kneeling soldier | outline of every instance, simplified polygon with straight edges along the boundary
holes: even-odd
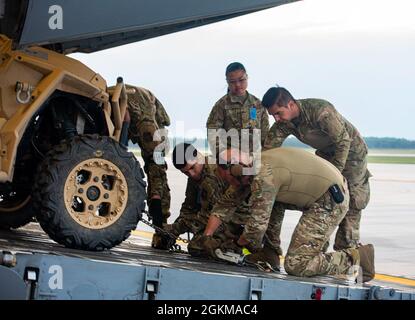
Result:
[[[211,210],[220,197],[225,193],[229,186],[227,182],[219,177],[216,164],[210,163],[209,158],[204,156],[195,149],[193,145],[186,143],[181,143],[176,146],[172,153],[172,161],[174,166],[188,177],[184,202],[181,207],[180,214],[173,224],[164,225],[165,230],[177,236],[187,232],[195,234],[188,246],[189,253],[193,255],[202,255],[203,248],[199,240],[206,226]],[[222,226],[215,232],[216,241],[221,242],[225,241],[230,237],[238,237],[241,231],[241,226],[248,216],[249,211],[244,201],[238,208],[233,221]]]
[[[278,216],[273,209],[274,205],[289,205],[291,210],[294,206],[303,213],[293,233],[284,264],[286,272],[292,275],[308,277],[318,275],[348,275],[355,265],[362,267],[359,272],[365,282],[374,278],[374,250],[372,244],[323,254],[323,247],[346,214],[349,204],[349,194],[345,178],[331,163],[306,151],[286,148],[280,148],[261,152],[261,163],[254,163],[248,155],[235,149],[228,149],[220,154],[219,172],[227,181],[237,189],[233,198],[221,198],[213,209],[204,233],[207,250],[212,251],[210,237],[226,217],[234,211],[235,204],[249,196],[249,203],[251,207],[251,216],[245,225],[244,231],[237,241],[237,245],[246,247],[254,254],[246,256],[249,262],[268,260],[270,264],[275,263],[277,253],[262,245],[264,234],[273,235],[268,237],[275,250],[279,245],[280,230],[273,227],[278,224]],[[245,175],[246,170],[253,166],[256,175]]]

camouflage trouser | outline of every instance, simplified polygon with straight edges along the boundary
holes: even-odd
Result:
[[[171,199],[170,194],[170,189],[167,181],[166,166],[158,165],[151,161],[147,161],[144,158],[145,164],[144,169],[147,175],[148,185],[147,189],[148,201],[150,203],[153,196],[160,196],[163,216],[163,222],[166,223],[168,218],[170,215],[170,203]]]
[[[348,212],[340,224],[335,238],[334,249],[338,250],[350,248],[357,248],[360,240],[360,228],[361,212],[368,204],[370,197],[370,193],[369,178],[371,175],[367,168],[367,159],[363,161],[347,161],[343,174],[348,181],[348,185],[350,193],[350,203]]]
[[[279,255],[283,254],[281,247],[281,239],[280,237],[283,220],[285,214],[285,210],[288,206],[279,202],[275,202],[273,206],[268,225],[267,229],[264,236],[264,244],[274,249]]]
[[[355,249],[347,249],[330,253],[323,253],[323,247],[345,215],[349,206],[349,195],[346,189],[345,196],[345,200],[340,204],[336,204],[333,200],[329,192],[327,192],[318,200],[307,209],[303,213],[294,231],[285,259],[284,267],[287,273],[292,275],[304,277],[319,275],[345,275],[353,264],[352,256],[355,254]]]

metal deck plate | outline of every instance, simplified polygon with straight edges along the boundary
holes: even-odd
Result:
[[[301,278],[287,275],[284,271],[273,273],[264,272],[254,268],[238,266],[206,259],[195,258],[183,253],[174,253],[151,248],[149,239],[133,235],[117,247],[101,252],[90,252],[65,248],[51,240],[37,225],[33,223],[23,228],[11,231],[0,231],[0,250],[21,254],[51,255],[57,257],[63,257],[78,258],[82,261],[92,261],[104,263],[113,263],[139,267],[152,267],[195,272],[200,272],[211,275],[238,277],[262,280],[270,279],[283,280],[288,285],[293,285],[303,284],[309,287],[329,286],[342,287],[346,290],[370,289],[380,286],[384,287],[385,283],[375,281],[362,285],[353,284],[347,281],[330,277],[323,277]],[[408,292],[410,298],[415,298],[414,288],[401,285],[387,286],[398,290]]]

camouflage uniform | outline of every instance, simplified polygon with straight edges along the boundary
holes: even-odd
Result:
[[[157,98],[148,90],[143,88],[130,86],[125,87],[135,89],[135,93],[128,95],[128,109],[131,119],[129,130],[129,137],[133,143],[137,143],[141,149],[141,154],[145,164],[144,169],[147,175],[148,185],[147,193],[150,200],[154,196],[160,196],[161,200],[163,217],[164,222],[167,222],[167,219],[170,215],[170,190],[168,185],[166,172],[167,168],[166,164],[162,165],[156,164],[153,155],[154,149],[162,142],[158,141],[153,141],[154,132],[159,129],[163,129],[170,124],[170,120],[163,106]],[[168,140],[162,139],[163,143],[168,147]]]
[[[192,232],[195,236],[188,246],[189,252],[199,251],[203,251],[202,245],[198,241],[199,237],[203,232],[206,226],[212,209],[215,204],[222,196],[229,186],[225,181],[218,176],[216,165],[206,163],[202,171],[200,180],[198,182],[188,177],[185,199],[181,207],[179,216],[171,226],[169,231],[177,236],[186,232]],[[242,224],[246,221],[249,215],[248,206],[246,202],[242,202],[238,207],[234,219],[221,227],[214,235],[223,241],[229,236],[240,233]]]
[[[345,275],[356,261],[357,249],[347,249],[330,253],[323,253],[323,247],[347,212],[349,201],[349,196],[346,181],[339,171],[330,163],[306,151],[287,148],[279,148],[263,152],[261,156],[261,168],[250,185],[240,188],[230,199],[221,199],[212,210],[212,214],[216,216],[223,221],[232,216],[234,204],[250,195],[249,202],[252,214],[246,224],[242,235],[249,243],[248,248],[254,251],[260,248],[264,235],[274,249],[278,251],[280,243],[280,225],[274,221],[281,221],[274,215],[280,211],[272,209],[280,206],[288,206],[304,212],[293,234],[288,251],[285,258],[285,270],[290,274],[300,276],[327,275]],[[343,203],[336,204],[328,190],[334,184],[338,185],[343,192],[344,198]]]
[[[260,100],[247,91],[244,97],[236,96],[229,93],[222,97],[214,106],[211,111],[206,124],[208,130],[208,140],[212,154],[217,154],[228,147],[233,147],[249,152],[259,152],[265,141],[269,128],[269,124],[268,115]],[[227,223],[228,226],[244,224],[245,218],[249,212],[249,208],[245,201],[238,203],[238,214],[234,215],[232,221],[228,220]],[[227,139],[226,136],[219,138],[215,135],[209,134],[210,129],[218,130],[222,129],[227,132],[234,128],[237,134],[236,139]],[[231,187],[223,193],[225,198],[229,195],[233,195],[233,188]],[[254,141],[254,130],[258,131],[260,135],[260,141]],[[244,150],[241,145],[248,139],[249,143],[245,148],[249,146],[249,150]],[[254,142],[260,142],[262,145],[254,145]],[[244,137],[243,134],[250,133]],[[241,129],[250,129],[246,131]]]
[[[173,224],[173,232],[178,235],[187,232],[197,233],[203,230],[206,224],[210,214],[210,211],[217,200],[228,186],[226,182],[217,176],[215,164],[205,164],[201,173],[201,177],[199,181],[196,181],[188,177],[185,195],[185,199],[181,207],[180,214]]]
[[[334,250],[357,247],[359,242],[359,231],[361,212],[367,205],[370,198],[369,179],[371,175],[367,168],[367,146],[356,128],[338,113],[330,103],[324,100],[314,99],[295,100],[300,110],[300,116],[288,123],[274,123],[269,132],[265,144],[264,149],[279,147],[288,136],[292,134],[304,143],[316,149],[316,154],[329,161],[339,169],[347,180],[350,193],[350,209],[341,223],[337,232],[334,246]]]
[[[232,96],[230,93],[221,98],[214,106],[211,111],[206,124],[207,129],[223,129],[227,131],[231,129],[236,129],[238,133],[238,145],[232,145],[232,140],[231,142],[218,139],[214,136],[208,134],[208,140],[212,153],[213,154],[217,154],[221,150],[231,146],[235,147],[239,149],[241,142],[241,135],[242,129],[249,129],[249,141],[250,151],[253,151],[253,129],[257,129],[260,130],[261,138],[261,145],[263,145],[269,129],[269,124],[268,115],[265,109],[257,98],[247,92],[245,97]],[[214,151],[216,146],[216,153]]]

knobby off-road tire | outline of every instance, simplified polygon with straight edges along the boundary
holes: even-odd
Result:
[[[53,240],[70,248],[98,251],[111,248],[125,240],[140,220],[146,196],[142,170],[135,157],[117,142],[110,138],[96,135],[83,135],[63,142],[48,153],[38,169],[36,176],[33,195],[37,218],[42,228]]]
[[[0,196],[2,201],[0,203],[0,229],[14,229],[23,226],[32,221],[35,214],[34,213],[32,200],[30,194],[21,194],[17,191],[8,191],[6,192],[2,192]]]

